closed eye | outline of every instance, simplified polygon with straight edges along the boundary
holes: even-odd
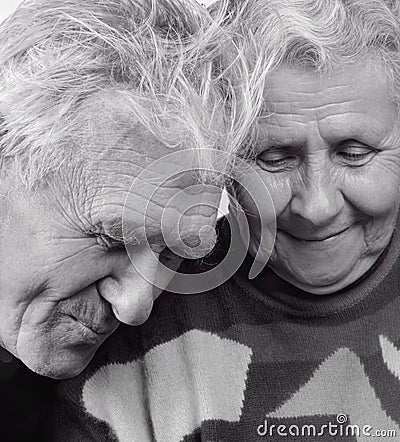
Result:
[[[124,248],[124,244],[121,240],[113,238],[105,234],[96,234],[95,236],[97,237],[98,241],[105,249],[109,250],[122,249]]]
[[[293,148],[289,147],[281,147],[277,148],[270,148],[264,151],[257,156],[256,161],[261,168],[270,172],[279,172],[288,170],[294,168],[298,164],[299,158],[298,154],[293,154]]]
[[[377,152],[377,150],[370,147],[362,144],[355,141],[343,143],[336,148],[336,154],[340,161],[351,166],[355,167],[359,167],[364,165],[368,163],[373,157]]]

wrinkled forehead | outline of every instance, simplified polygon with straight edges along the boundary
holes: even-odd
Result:
[[[85,101],[80,112],[82,124],[79,136],[82,146],[93,159],[109,156],[113,150],[119,150],[120,154],[124,153],[129,157],[140,156],[142,161],[156,159],[168,150],[167,146],[163,143],[144,125],[139,111],[141,104],[127,93],[110,90],[106,90],[95,94]]]
[[[371,137],[381,137],[384,132],[392,129],[398,118],[397,109],[392,97],[391,84],[381,66],[370,62],[348,66],[323,73],[308,69],[283,66],[272,75],[267,85],[264,97],[265,101],[263,114],[259,121],[272,138],[279,132],[279,137],[285,136],[292,137],[291,130],[298,130],[301,125],[318,124],[322,129],[330,132],[347,130],[353,133],[355,137],[365,131],[370,132]]]
[[[173,160],[179,166],[189,163],[192,168],[205,169],[214,161],[222,163],[215,167],[215,174],[209,177],[214,180],[225,171],[223,164],[226,160],[221,149],[221,154],[214,144],[205,142],[200,147],[193,138],[193,130],[201,131],[201,121],[196,120],[198,114],[186,115],[175,101],[159,98],[153,100],[147,97],[143,97],[123,91],[106,90],[95,94],[85,102],[81,112],[82,118],[81,130],[78,136],[78,142],[84,152],[84,156],[90,161],[95,161],[111,159],[116,155],[120,160],[124,157],[129,164],[131,175],[163,157],[170,157],[164,161],[170,174]],[[186,151],[182,157],[170,156],[177,151]],[[185,118],[194,124],[189,128],[185,127]]]
[[[191,236],[194,230],[198,231],[202,224],[216,213],[213,207],[218,206],[222,184],[208,185],[200,181],[201,159],[195,150],[183,143],[172,147],[164,143],[149,130],[132,110],[129,98],[102,93],[85,106],[86,114],[82,139],[84,154],[88,160],[85,173],[93,199],[91,206],[93,223],[101,226],[105,233],[113,237],[131,242],[140,242],[146,237],[154,243],[162,243],[161,237],[176,230],[177,226],[187,236]]]
[[[379,105],[387,101],[392,101],[391,90],[392,85],[380,62],[367,61],[363,63],[350,65],[324,72],[317,71],[312,68],[282,66],[272,73],[267,83],[264,98],[266,107],[272,111],[273,107],[298,104],[307,109],[323,108],[325,106],[361,100],[367,100],[372,104]]]

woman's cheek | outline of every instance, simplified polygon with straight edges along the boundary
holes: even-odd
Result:
[[[288,176],[279,175],[265,172],[266,176],[265,181],[270,194],[274,209],[276,218],[279,219],[279,217],[289,205],[292,198],[292,194],[293,180]]]
[[[291,187],[290,180],[277,174],[270,173],[263,170],[258,170],[258,173],[261,177],[263,185],[260,185],[260,181],[251,176],[247,176],[242,181],[241,186],[237,186],[234,190],[234,197],[247,214],[252,215],[248,218],[250,223],[255,225],[261,221],[265,226],[275,222],[280,213],[283,211],[290,201],[291,197]]]
[[[249,250],[252,256],[267,262],[273,249],[276,235],[276,228],[279,227],[279,217],[290,203],[292,193],[290,180],[282,175],[270,173],[262,170],[262,178],[265,185],[264,189],[256,189],[252,196],[251,205],[244,208],[253,216],[248,217],[251,236],[250,248]]]
[[[344,196],[349,202],[361,212],[372,218],[386,216],[398,208],[400,192],[400,172],[397,176],[391,171],[386,171],[376,167],[367,169],[364,173],[359,173],[351,175],[347,175],[343,189]]]

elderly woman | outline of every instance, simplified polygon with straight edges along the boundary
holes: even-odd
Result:
[[[274,440],[290,436],[293,440],[362,439],[380,435],[393,442],[400,438],[400,331],[399,234],[397,227],[400,179],[398,94],[400,77],[400,2],[396,0],[250,0],[233,4],[232,9],[243,14],[234,40],[247,41],[248,75],[255,73],[267,58],[269,74],[261,77],[253,98],[260,104],[259,118],[242,151],[254,171],[237,170],[233,193],[245,210],[250,224],[250,253],[236,275],[220,287],[195,296],[165,293],[158,299],[149,321],[136,329],[113,336],[81,378],[60,385],[61,405],[57,440],[179,441]],[[276,214],[276,239],[267,267],[252,281],[246,277],[255,257],[265,265],[271,252],[271,208],[265,187],[269,192]],[[225,238],[229,238],[229,227],[225,221],[220,227],[220,244],[214,256],[223,260]],[[64,428],[73,428],[73,436],[62,437]],[[215,258],[202,263],[206,269],[215,264]]]

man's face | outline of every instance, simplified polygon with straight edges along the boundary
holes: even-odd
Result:
[[[376,61],[347,68],[327,76],[313,72],[282,67],[269,82],[265,98],[271,115],[260,120],[260,135],[255,147],[257,158],[255,167],[268,187],[275,207],[277,219],[277,232],[275,245],[269,265],[283,278],[306,291],[317,294],[334,293],[355,281],[369,269],[388,244],[394,230],[399,204],[400,162],[400,146],[398,114],[391,98],[388,83]],[[261,241],[253,230],[253,247]],[[249,202],[244,199],[243,204],[248,209]]]
[[[86,118],[82,122],[82,132],[88,132],[78,147],[70,147],[82,161],[66,162],[59,172],[36,192],[8,192],[9,196],[2,201],[2,230],[0,234],[0,343],[33,370],[41,374],[58,378],[72,377],[82,371],[103,341],[115,330],[120,321],[129,324],[139,324],[146,320],[151,310],[154,298],[161,292],[150,284],[151,279],[161,287],[167,286],[170,278],[154,258],[153,253],[171,268],[178,268],[179,260],[170,260],[163,250],[165,241],[173,244],[176,238],[176,221],[180,214],[179,226],[186,244],[195,246],[200,226],[214,225],[216,214],[209,206],[200,204],[183,214],[178,201],[184,202],[186,188],[195,182],[193,173],[181,174],[168,181],[168,176],[178,167],[172,163],[165,163],[165,174],[153,173],[149,181],[139,181],[132,189],[132,197],[126,198],[131,185],[142,171],[154,161],[172,152],[145,129],[129,111],[123,99],[103,93],[88,101]],[[124,230],[129,233],[130,249],[134,262],[136,249],[139,268],[146,268],[146,279],[138,273],[127,255],[122,239],[122,216],[124,216]],[[215,188],[204,192],[204,200],[217,208],[220,195]],[[167,227],[171,216],[171,229],[160,229],[163,212],[170,199],[183,190],[179,198],[174,201],[162,223]],[[144,236],[148,239],[151,249],[147,249]],[[143,229],[146,209],[147,213],[145,233]]]

